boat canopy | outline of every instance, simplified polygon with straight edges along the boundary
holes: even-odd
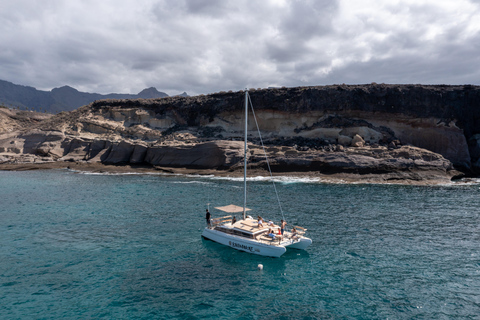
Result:
[[[215,209],[221,210],[221,211],[229,213],[236,213],[243,212],[243,207],[238,206],[231,204],[233,205],[229,205],[221,207],[215,207]],[[245,211],[249,211],[252,209],[246,208]]]

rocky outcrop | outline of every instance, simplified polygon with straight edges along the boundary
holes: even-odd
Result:
[[[222,140],[194,143],[153,145],[149,146],[142,142],[127,141],[89,140],[65,137],[58,133],[52,133],[48,135],[31,134],[23,136],[23,140],[15,139],[17,148],[15,154],[4,152],[1,159],[6,162],[41,162],[54,161],[114,164],[147,164],[154,166],[175,168],[180,167],[202,169],[228,170],[233,172],[243,169],[243,142]],[[259,145],[249,144],[248,161],[251,168],[267,170],[267,163],[263,154],[267,153],[270,167],[277,173],[300,172],[318,172],[325,174],[350,173],[360,175],[382,175],[381,179],[386,181],[413,180],[447,180],[460,174],[453,167],[452,163],[440,155],[423,149],[411,146],[403,146],[393,149],[381,146],[373,147],[354,147],[300,151],[297,147],[279,146],[266,148],[265,152]],[[0,145],[5,145],[5,141],[0,141]]]
[[[355,134],[350,143],[351,146],[356,147],[363,147],[365,145],[365,141],[359,134]]]
[[[178,146],[161,146],[149,148],[146,153],[144,161],[150,164],[154,165],[172,167],[193,167],[206,169],[217,168],[228,168],[234,166],[243,159],[243,144],[238,142],[220,141],[207,142],[194,145]]]
[[[480,88],[475,86],[437,86],[372,84],[370,85],[346,85],[252,90],[250,94],[255,107],[259,124],[265,134],[273,133],[278,136],[293,137],[318,138],[330,143],[345,143],[357,133],[368,143],[390,142],[381,140],[398,140],[405,144],[411,144],[441,154],[458,166],[467,169],[479,159],[471,157],[468,141],[474,135],[480,133]],[[218,128],[223,137],[231,136],[235,132],[241,131],[242,107],[243,94],[238,92],[212,94],[208,96],[181,97],[147,100],[108,100],[98,101],[92,104],[92,109],[101,114],[107,115],[113,111],[126,115],[129,110],[144,110],[156,119],[156,124],[148,123],[149,127],[164,130],[175,127],[179,128],[204,127]],[[129,117],[132,123],[137,123],[133,117]]]
[[[480,101],[479,87],[463,86],[404,86],[371,84],[363,86],[336,86],[250,90],[250,96],[255,108],[255,118],[262,131],[256,132],[254,118],[249,118],[250,163],[259,168],[266,168],[259,156],[264,154],[259,147],[261,133],[273,167],[278,171],[315,171],[325,173],[349,172],[359,174],[390,174],[399,179],[418,179],[418,175],[452,177],[458,174],[457,168],[470,174],[480,167],[480,112],[476,106]],[[18,126],[0,135],[0,156],[4,162],[21,161],[79,161],[109,164],[145,164],[164,167],[184,167],[202,169],[236,170],[242,167],[243,103],[244,95],[241,91],[193,97],[169,97],[160,99],[102,100],[68,113],[64,112],[29,126]]]

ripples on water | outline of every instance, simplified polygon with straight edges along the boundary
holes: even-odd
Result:
[[[49,318],[161,319],[166,318],[193,319],[207,318],[216,319],[336,319],[340,318],[371,319],[430,319],[473,318],[480,314],[479,201],[479,184],[429,187],[363,185],[337,185],[307,182],[286,181],[277,183],[286,217],[290,224],[306,226],[314,243],[307,251],[290,251],[278,259],[250,255],[201,239],[206,202],[212,207],[233,203],[242,204],[242,183],[234,180],[194,177],[170,177],[147,175],[88,175],[62,171],[37,171],[33,172],[0,172],[1,205],[0,210],[0,315],[2,319]],[[249,207],[267,218],[280,219],[271,185],[264,181],[255,181],[249,184]],[[259,263],[264,265],[264,271],[256,270]]]

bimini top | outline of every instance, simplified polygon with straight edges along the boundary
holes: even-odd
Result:
[[[236,213],[243,212],[243,207],[238,206],[231,204],[233,205],[229,205],[221,207],[215,207],[215,209],[221,210],[221,211],[229,213]],[[251,209],[246,208],[245,211],[250,211]]]

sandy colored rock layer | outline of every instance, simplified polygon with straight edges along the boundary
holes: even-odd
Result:
[[[450,105],[467,108],[460,103],[475,102],[476,93],[465,101],[465,94],[470,88],[433,86],[429,87],[368,85],[364,86],[338,86],[257,90],[250,92],[260,132],[256,130],[254,118],[249,118],[249,139],[248,162],[253,169],[263,172],[267,167],[259,137],[263,137],[271,168],[282,174],[301,173],[313,175],[349,175],[358,179],[376,176],[380,180],[430,181],[447,180],[461,176],[458,170],[472,174],[480,164],[480,140],[474,132],[474,126],[455,110],[450,110]],[[138,168],[161,168],[166,171],[211,172],[218,174],[234,174],[243,168],[243,92],[230,92],[204,96],[155,99],[117,100],[98,101],[71,112],[63,112],[55,116],[0,108],[0,162],[3,168],[47,166],[63,167],[78,164],[88,167],[98,165]]]

